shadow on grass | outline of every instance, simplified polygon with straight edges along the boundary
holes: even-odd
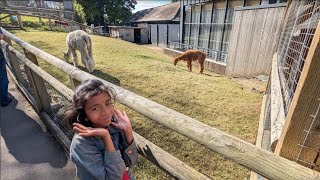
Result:
[[[91,74],[95,76],[105,80],[109,82],[118,86],[120,86],[120,81],[119,79],[104,72],[100,70],[96,69],[91,73]],[[80,65],[76,67],[83,71],[89,73],[87,69],[81,64],[78,64]],[[73,62],[65,61],[71,65],[73,65]]]
[[[103,79],[109,82],[118,86],[120,86],[120,81],[119,79],[104,72],[100,70],[96,69],[91,73],[91,74],[98,77]],[[87,70],[86,69],[81,67],[81,69],[87,72]]]
[[[198,68],[197,68],[191,71],[193,72],[191,72],[187,69],[185,69],[181,67],[177,67],[178,69],[189,72],[190,73],[200,74],[201,76],[201,74],[199,72]],[[203,73],[202,75],[211,76],[213,76],[211,74]],[[224,77],[222,76],[218,76],[220,75],[216,76],[213,77]]]

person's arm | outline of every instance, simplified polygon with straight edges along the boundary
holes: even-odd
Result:
[[[111,152],[105,151],[100,151],[96,145],[89,139],[93,137],[83,137],[77,134],[73,138],[70,148],[70,155],[73,162],[77,165],[81,164],[81,165],[97,179],[101,180],[112,179],[121,179],[123,175],[126,170],[126,167],[119,150]]]

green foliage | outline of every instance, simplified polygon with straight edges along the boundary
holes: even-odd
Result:
[[[129,18],[133,12],[130,10],[134,9],[136,2],[135,0],[98,0],[100,1],[92,0],[78,0],[78,3],[82,5],[85,13],[88,24],[92,23],[98,25],[102,25],[106,23],[110,25],[119,25],[123,23],[125,19]]]
[[[180,1],[178,0],[171,0],[172,3]]]
[[[86,16],[83,6],[76,1],[78,0],[75,0],[74,3],[74,9],[76,13],[76,18],[75,20],[80,23],[83,24],[87,24],[86,21]]]

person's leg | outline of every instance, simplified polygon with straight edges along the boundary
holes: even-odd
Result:
[[[6,70],[6,65],[5,60],[2,54],[2,57],[0,52],[0,87],[0,94],[1,106],[5,106],[9,104],[11,101],[11,99],[8,93],[8,83],[9,83]]]

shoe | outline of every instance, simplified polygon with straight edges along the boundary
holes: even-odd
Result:
[[[10,104],[12,100],[12,99],[9,95],[9,98],[6,102],[2,103],[1,102],[1,107],[4,107]]]

